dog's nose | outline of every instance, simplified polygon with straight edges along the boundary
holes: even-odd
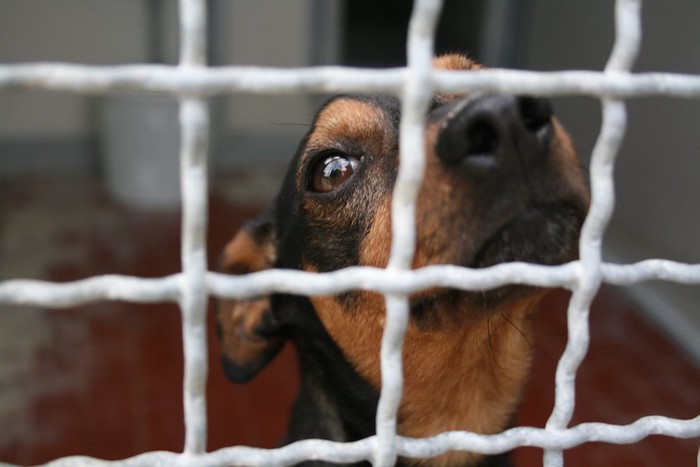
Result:
[[[545,157],[551,139],[552,129],[552,106],[547,99],[524,96],[491,95],[469,98],[456,104],[444,120],[435,148],[438,158],[447,164],[457,164],[476,171],[488,171],[516,167],[525,170]]]

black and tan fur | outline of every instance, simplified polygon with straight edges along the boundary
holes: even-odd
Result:
[[[576,258],[578,234],[589,200],[580,165],[567,134],[553,117],[548,103],[541,99],[494,95],[458,96],[437,94],[425,123],[427,166],[417,205],[417,247],[413,267],[450,263],[477,268],[508,261],[559,264]],[[390,205],[398,167],[400,103],[393,97],[339,96],[329,101],[317,115],[290,166],[277,197],[260,217],[248,223],[225,249],[221,270],[233,274],[243,274],[275,267],[321,272],[357,265],[383,267],[387,264],[391,239]],[[398,417],[398,433],[411,437],[425,437],[453,429],[495,434],[509,427],[530,367],[533,310],[547,291],[523,286],[510,286],[478,293],[436,288],[412,296],[411,317],[404,344],[405,387]],[[232,381],[245,382],[267,364],[287,340],[297,347],[301,369],[301,389],[292,413],[287,442],[311,437],[350,441],[373,435],[380,384],[379,347],[385,318],[383,298],[380,294],[358,291],[336,296],[305,297],[279,294],[259,299],[222,302],[217,313],[225,370]],[[461,466],[508,465],[503,456],[489,458],[466,452],[453,452],[431,459],[399,459],[400,465]],[[357,165],[334,182],[322,172],[332,157],[352,158]],[[437,68],[477,70],[479,66],[463,56],[449,55],[435,60]]]

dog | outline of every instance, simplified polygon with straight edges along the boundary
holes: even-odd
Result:
[[[550,102],[541,98],[487,94],[459,95],[437,93],[425,118],[426,167],[416,206],[417,244],[412,268],[448,263],[477,269],[512,261],[556,265],[577,259],[579,233],[589,205],[589,193],[581,165],[567,133],[553,116]],[[219,270],[231,274],[244,274],[276,267],[323,273],[351,266],[386,267],[391,243],[391,201],[399,160],[400,101],[396,97],[340,95],[322,106],[294,157],[277,197],[259,217],[247,223],[225,248]],[[419,439],[455,429],[490,434],[509,428],[526,382],[531,358],[532,322],[536,306],[548,291],[530,286],[510,285],[487,291],[465,291],[437,287],[410,296],[410,320],[403,349],[404,389],[398,415],[398,434]],[[221,300],[216,317],[225,373],[233,382],[247,382],[272,360],[287,340],[295,344],[300,362],[301,386],[292,412],[286,443],[311,437],[346,442],[373,436],[380,385],[379,353],[386,308],[381,294],[356,290],[337,296],[298,296],[280,293],[254,299]],[[485,456],[467,452],[450,452],[427,460],[399,458],[397,465],[508,466],[506,456]],[[434,59],[436,69],[478,70],[482,67],[463,55],[446,55]]]

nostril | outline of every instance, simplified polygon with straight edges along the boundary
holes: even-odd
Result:
[[[536,133],[544,127],[550,124],[553,113],[551,104],[548,99],[529,97],[518,97],[518,109],[524,126],[532,133]]]
[[[492,124],[485,120],[476,120],[466,128],[467,148],[466,156],[490,154],[497,149],[499,140],[498,133]]]
[[[460,163],[467,169],[491,173],[495,170],[506,171],[517,165],[517,161],[531,163],[538,159],[547,146],[552,133],[552,107],[547,99],[525,96],[493,95],[478,95],[455,103],[442,113],[436,114],[436,118],[445,118],[441,122],[435,148],[436,154],[441,161],[449,164]]]

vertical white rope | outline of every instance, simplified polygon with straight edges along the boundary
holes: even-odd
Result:
[[[183,316],[183,340],[185,361],[184,384],[184,401],[186,436],[185,452],[204,452],[206,444],[206,402],[205,393],[207,373],[206,317],[207,291],[205,280],[207,271],[206,246],[205,242],[207,215],[207,182],[206,153],[208,144],[207,137],[209,121],[208,110],[205,103],[198,99],[183,99],[181,103],[180,118],[182,127],[181,140],[182,149],[181,176],[183,199],[182,264],[183,270],[181,308]]]
[[[207,206],[207,164],[209,117],[207,103],[203,98],[194,96],[182,96],[180,100],[181,150],[182,234],[182,265],[183,271],[181,304],[184,354],[185,359],[183,391],[185,422],[185,453],[200,454],[206,451],[207,425],[206,403],[207,355],[206,309],[208,296],[206,282],[207,267],[206,248]],[[179,0],[181,37],[180,68],[206,66],[206,4],[204,0]]]
[[[392,201],[392,248],[388,268],[405,269],[410,268],[414,256],[416,232],[415,221],[415,204],[425,168],[425,155],[424,126],[425,116],[433,95],[433,86],[431,78],[433,51],[433,38],[436,25],[442,6],[440,0],[418,0],[415,5],[409,27],[407,51],[408,62],[406,79],[402,95],[402,116],[400,126],[400,164]]]
[[[179,14],[180,39],[179,62],[179,66],[206,66],[207,56],[207,16],[207,7],[206,9],[207,0],[179,0]]]
[[[410,269],[413,260],[416,240],[415,207],[425,167],[424,121],[433,93],[431,77],[435,29],[442,5],[442,0],[417,0],[414,5],[408,31],[407,56],[408,65],[402,97],[402,110],[400,126],[400,163],[392,200],[392,245],[388,269]],[[409,295],[385,294],[386,318],[380,353],[382,388],[377,411],[375,447],[373,465],[378,466],[390,466],[395,465],[397,453],[397,413],[403,389],[402,346],[409,318]]]
[[[591,161],[591,207],[581,232],[579,279],[570,302],[568,312],[568,342],[556,369],[555,406],[545,428],[553,430],[561,430],[566,428],[572,419],[575,406],[575,394],[576,374],[588,350],[590,338],[589,321],[590,306],[602,282],[602,245],[604,233],[614,210],[615,201],[614,184],[614,164],[626,131],[626,110],[624,100],[602,99],[602,123],[601,132],[594,148]],[[616,40],[605,70],[606,74],[627,73],[631,70],[639,50],[641,41],[641,0],[617,0],[615,9],[616,25]],[[559,467],[564,465],[563,450],[545,450],[543,464],[547,467]]]

